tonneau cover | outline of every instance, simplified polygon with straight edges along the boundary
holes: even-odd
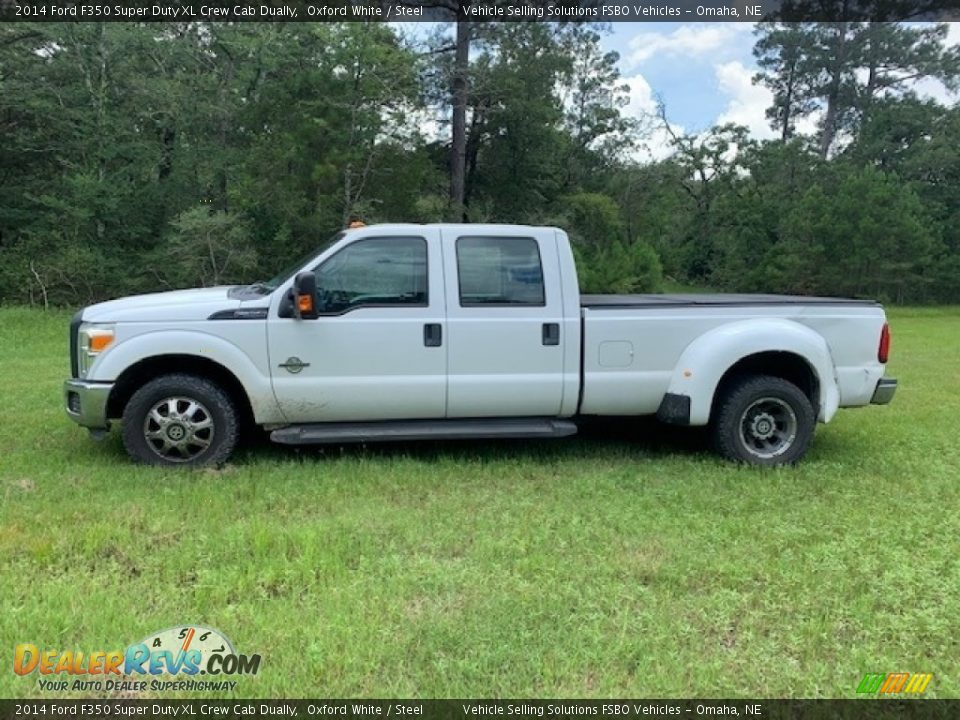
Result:
[[[878,305],[872,300],[788,295],[758,294],[654,294],[620,295],[581,295],[581,307],[595,309],[615,308],[705,306],[826,305]]]

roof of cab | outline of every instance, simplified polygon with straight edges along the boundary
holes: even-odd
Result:
[[[426,224],[408,223],[377,223],[347,228],[345,232],[353,232],[372,229],[389,230],[404,230],[408,231],[427,228],[432,229],[462,231],[467,230],[473,233],[488,232],[504,233],[525,232],[536,230],[550,230],[559,231],[561,229],[553,226],[536,226],[516,224],[482,223],[430,223]]]

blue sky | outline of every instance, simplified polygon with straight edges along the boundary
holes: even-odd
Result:
[[[678,131],[696,134],[718,123],[732,122],[746,126],[754,138],[762,139],[775,137],[764,114],[771,103],[770,92],[752,82],[757,69],[752,53],[755,40],[754,23],[738,22],[686,23],[621,23],[609,23],[610,32],[602,37],[604,48],[620,53],[619,67],[623,81],[630,88],[630,101],[626,113],[645,119],[655,112],[658,97],[665,103],[669,122]],[[662,129],[652,131],[646,139],[638,160],[660,159],[670,153],[666,134]],[[960,96],[949,92],[938,81],[926,80],[915,84],[918,93],[948,104],[956,103]],[[427,24],[392,23],[402,32],[422,37],[428,29]],[[960,22],[949,24],[948,45],[960,45]],[[818,116],[812,115],[797,124],[801,133],[813,133]],[[439,127],[436,119],[426,118],[421,123],[421,129]]]
[[[604,47],[619,52],[621,74],[628,79],[640,75],[654,92],[664,99],[670,120],[690,130],[705,129],[726,109],[726,96],[719,88],[714,69],[717,64],[735,61],[752,68],[752,28],[742,24],[722,23],[697,25],[681,23],[617,23],[612,26],[613,32],[604,39]],[[642,88],[632,87],[633,92],[642,92]]]
[[[736,122],[747,126],[755,137],[762,138],[774,136],[763,114],[770,103],[770,93],[751,81],[757,67],[751,52],[755,40],[753,23],[612,23],[612,33],[604,37],[603,46],[620,54],[620,70],[625,83],[630,86],[631,102],[627,111],[637,116],[654,111],[657,97],[664,101],[669,121],[686,132],[697,133],[719,122]],[[936,98],[943,102],[956,102],[957,96],[948,92],[939,82],[927,80],[917,85],[916,89],[920,94]],[[648,144],[651,157],[663,156],[666,149],[664,138],[655,134]],[[948,44],[960,44],[960,23],[951,23]],[[809,133],[814,129],[815,118],[810,118],[798,128]]]

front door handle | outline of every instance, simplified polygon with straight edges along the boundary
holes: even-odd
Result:
[[[437,323],[424,324],[424,347],[438,347],[442,345],[442,326]]]
[[[560,330],[559,323],[544,323],[542,327],[542,344],[545,346],[557,346],[560,342]]]

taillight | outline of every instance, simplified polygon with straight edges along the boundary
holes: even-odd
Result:
[[[878,350],[878,361],[883,364],[887,363],[890,349],[891,337],[888,323],[884,323],[880,338]]]

